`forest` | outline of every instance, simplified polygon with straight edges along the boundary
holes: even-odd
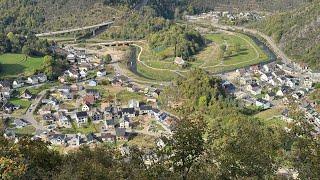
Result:
[[[283,13],[274,15],[267,18],[261,22],[257,23],[253,27],[257,28],[264,32],[268,35],[272,36],[279,45],[284,49],[285,53],[291,57],[295,60],[306,63],[311,66],[312,69],[316,70],[320,69],[319,61],[320,57],[320,46],[319,42],[320,38],[320,26],[319,22],[320,6],[320,0],[313,0],[312,3],[290,12]]]
[[[172,91],[173,93],[164,93],[162,102],[166,105],[166,97],[170,96],[169,100],[177,99],[177,95],[186,100],[177,111],[180,115],[171,137],[160,137],[158,141],[162,143],[151,149],[143,149],[133,146],[123,146],[126,150],[122,152],[111,144],[100,145],[94,148],[83,146],[79,150],[65,154],[59,154],[56,150],[48,148],[48,144],[40,141],[32,141],[27,138],[23,138],[17,144],[0,137],[0,179],[185,179],[277,179],[285,178],[276,172],[281,168],[295,169],[299,174],[299,179],[319,179],[320,175],[319,167],[320,161],[320,139],[313,136],[311,127],[301,117],[297,110],[291,114],[297,120],[290,125],[288,131],[276,125],[267,124],[262,120],[251,117],[241,112],[241,108],[236,105],[225,93],[221,85],[221,80],[208,76],[206,72],[196,69],[184,79],[175,80],[174,86],[168,87],[167,92]],[[146,165],[144,160],[150,160],[150,164]]]

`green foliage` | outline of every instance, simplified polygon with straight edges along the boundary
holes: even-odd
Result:
[[[161,17],[157,17],[153,9],[148,8],[144,8],[141,12],[134,12],[128,17],[124,19],[119,20],[118,22],[120,26],[111,28],[104,34],[101,36],[105,38],[118,39],[140,39],[144,38],[151,33],[159,31],[169,26],[170,22]]]
[[[272,37],[283,47],[284,47],[285,53],[292,57],[294,59],[300,62],[304,62],[311,66],[313,69],[318,70],[320,66],[318,61],[320,57],[320,46],[317,38],[320,33],[320,26],[318,22],[317,24],[319,14],[320,4],[320,0],[313,0],[312,3],[302,7],[294,11],[278,14],[269,17],[259,23],[254,27],[256,27]]]
[[[176,25],[172,25],[169,29],[163,30],[159,32],[150,35],[148,39],[149,45],[152,49],[158,49],[165,48],[163,49],[169,48],[173,49],[174,53],[173,53],[175,57],[179,56],[184,58],[188,58],[193,55],[195,54],[202,49],[205,44],[204,41],[203,37],[196,31],[183,26]]]

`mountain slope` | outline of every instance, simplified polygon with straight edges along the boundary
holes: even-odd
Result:
[[[318,70],[320,69],[320,6],[320,0],[314,0],[311,4],[293,11],[272,16],[267,18],[255,26],[260,30],[271,36],[279,43],[280,47],[284,50],[286,54],[290,56],[297,61],[304,62],[310,65],[313,69]]]
[[[0,31],[10,32],[8,31],[21,32],[30,32],[28,31],[41,32],[51,30],[58,30],[73,27],[80,27],[85,25],[89,25],[102,22],[108,20],[122,12],[120,12],[111,6],[106,5],[103,0],[29,0],[0,0]]]

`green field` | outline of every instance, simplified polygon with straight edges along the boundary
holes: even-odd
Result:
[[[265,53],[251,38],[243,34],[230,32],[226,33],[222,32],[221,33],[209,34],[205,35],[206,39],[211,42],[200,52],[193,57],[197,60],[188,64],[190,64],[189,68],[183,69],[173,63],[174,59],[173,55],[167,52],[173,52],[166,49],[156,50],[150,49],[147,44],[143,43],[139,44],[143,49],[140,59],[143,63],[139,62],[137,68],[138,73],[147,78],[158,81],[170,81],[179,74],[185,74],[191,68],[201,68],[213,73],[220,73],[220,72],[232,70],[248,66],[269,60],[268,56]],[[234,49],[238,45],[238,50],[232,50],[230,55],[224,55],[224,59],[218,59],[217,56],[219,49],[222,44],[226,45],[226,48]],[[141,52],[139,48],[137,52]]]
[[[206,35],[206,39],[207,39],[213,42],[207,49],[203,51],[196,56],[199,60],[205,62],[201,67],[205,69],[215,73],[240,68],[265,61],[267,61],[268,57],[261,48],[256,45],[251,38],[245,35],[237,33],[228,34],[224,33],[218,33]],[[237,52],[233,52],[230,56],[225,56],[223,60],[218,59],[212,52],[217,51],[217,48],[222,44],[226,45],[227,49],[235,47],[238,43],[240,46],[240,50]],[[209,50],[212,49],[212,51]]]
[[[43,61],[43,58],[35,57],[27,57],[27,60],[24,54],[4,54],[0,56],[0,60],[1,66],[0,77],[5,78],[12,78],[17,77],[22,75],[29,76],[27,75],[32,75],[35,70],[40,69],[41,69]]]

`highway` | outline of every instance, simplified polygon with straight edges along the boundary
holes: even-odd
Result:
[[[77,28],[70,29],[66,30],[56,31],[49,32],[36,34],[36,37],[41,37],[55,35],[67,33],[79,31],[90,29],[96,28],[104,26],[110,25],[114,23],[114,21],[106,21],[108,22],[104,22],[99,24],[88,26]]]

